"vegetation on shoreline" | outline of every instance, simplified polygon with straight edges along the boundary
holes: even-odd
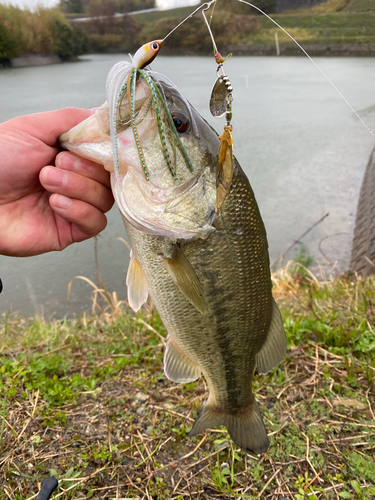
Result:
[[[328,54],[338,52],[361,54],[367,53],[369,47],[375,47],[375,4],[365,0],[329,0],[308,9],[288,10],[281,13],[275,12],[276,4],[265,0],[256,4],[266,9],[278,23],[286,29],[303,45],[308,45],[311,53]],[[269,20],[250,7],[234,0],[219,0],[216,6],[212,22],[212,27],[218,47],[223,53],[248,54],[257,53],[275,54],[275,35],[277,31],[282,54],[303,54],[289,37]],[[114,21],[110,29],[112,34],[118,36],[118,48],[125,51],[134,50],[147,40],[158,38],[167,33],[192,11],[191,6],[185,8],[144,13],[136,16],[131,47],[128,41],[123,43],[121,35],[124,31],[121,26],[121,20]],[[200,16],[196,16],[174,33],[172,46],[167,44],[163,47],[163,53],[204,54],[208,55],[212,53],[212,44],[204,24]],[[109,50],[104,40],[103,50]],[[84,29],[90,29],[88,24]]]
[[[274,275],[274,293],[283,315],[289,345],[286,359],[267,376],[256,376],[255,390],[270,436],[271,445],[267,454],[257,457],[236,449],[223,428],[189,439],[188,431],[207,396],[207,389],[203,378],[191,384],[174,384],[164,378],[162,362],[166,331],[152,307],[134,316],[126,312],[115,293],[96,289],[94,293],[107,307],[96,300],[96,313],[69,320],[46,321],[42,318],[24,318],[4,314],[0,324],[0,482],[3,486],[0,499],[34,499],[42,481],[50,475],[57,477],[61,485],[52,498],[139,498],[179,500],[191,498],[206,500],[215,498],[272,499],[318,500],[335,499],[369,499],[375,497],[375,329],[375,277],[363,280],[348,276],[320,282],[303,267],[290,265]]]
[[[329,0],[308,9],[288,10],[281,13],[272,12],[272,18],[288,31],[301,45],[309,45],[309,49],[313,54],[317,52],[314,46],[319,46],[318,53],[324,47],[328,55],[336,49],[340,50],[344,46],[351,46],[362,49],[366,53],[366,46],[375,46],[375,4],[361,0]],[[247,5],[241,4],[241,13],[231,10],[224,10],[218,0],[212,23],[212,27],[218,46],[224,52],[245,53],[275,53],[275,33],[278,33],[279,42],[282,54],[288,53],[303,54],[290,38],[267,18],[261,15],[255,15],[256,11]],[[197,17],[187,23],[174,34],[173,53],[178,48],[192,53],[196,52],[209,54],[212,49],[209,37],[201,20]],[[137,16],[137,21],[141,23],[141,29],[139,40],[148,38],[159,37],[161,33],[167,33],[184,16],[176,17],[171,17],[173,11],[167,11],[164,18],[158,17],[156,23],[156,13],[150,13]],[[168,47],[163,47],[164,52],[169,51]]]
[[[0,59],[8,59],[17,57],[27,54],[40,54],[45,55],[56,54],[65,59],[74,57],[87,51],[89,47],[86,34],[79,28],[73,27],[57,9],[49,9],[39,6],[38,11],[34,12],[27,10],[22,10],[13,6],[0,4]]]
[[[75,5],[81,5],[84,12],[94,16],[93,20],[82,23],[73,22],[75,14],[63,14],[57,9],[40,8],[36,13],[10,6],[0,5],[0,59],[16,57],[25,54],[57,54],[63,58],[72,58],[82,53],[114,51],[133,52],[147,40],[158,38],[167,33],[192,11],[192,7],[150,12],[133,16],[112,17],[112,13],[119,9],[123,12],[127,5],[135,9],[136,3],[126,0],[115,2],[62,2],[60,7],[71,12]],[[313,54],[372,55],[375,47],[375,3],[371,0],[328,0],[309,9],[289,10],[279,13],[275,12],[276,4],[275,0],[258,0],[257,4],[272,13],[272,17]],[[275,54],[275,33],[278,32],[281,54],[300,54],[299,50],[286,34],[250,7],[231,0],[218,0],[212,23],[212,27],[218,46],[222,52],[233,52],[237,54]],[[195,16],[173,34],[173,44],[163,47],[163,54],[211,54],[212,46],[207,30],[200,16]]]

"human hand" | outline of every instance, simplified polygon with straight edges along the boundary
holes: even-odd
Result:
[[[60,110],[18,117],[0,124],[0,254],[12,256],[29,256],[62,249],[75,242],[79,242],[96,235],[106,227],[107,221],[105,214],[112,206],[114,202],[110,187],[109,173],[100,165],[67,152],[59,152],[58,137],[63,133],[90,116],[91,111],[78,108],[65,108]]]

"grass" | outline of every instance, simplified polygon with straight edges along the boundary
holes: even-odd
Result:
[[[362,46],[363,53],[367,53],[367,46],[375,45],[375,9],[373,0],[329,0],[308,9],[289,10],[270,15],[300,43],[308,45],[313,54],[333,54],[336,48],[343,55],[352,53],[359,54],[359,46]],[[250,7],[241,15],[222,9],[219,0],[213,17],[212,28],[218,46],[223,52],[246,53],[275,53],[268,50],[275,48],[275,32],[278,32],[282,54],[299,54],[299,51],[290,38],[265,17],[260,15],[255,15],[255,11]],[[197,52],[210,54],[211,46],[207,32],[200,18],[193,18],[174,35],[174,49],[167,46],[162,50]],[[137,16],[137,20],[142,26],[137,40],[140,45],[144,39],[157,38],[172,29],[187,13],[175,11],[153,12]],[[343,45],[346,52],[342,53]]]
[[[343,12],[332,14],[321,14],[317,16],[307,15],[293,15],[285,14],[275,17],[278,22],[300,42],[307,43],[313,43],[337,45],[344,44],[375,44],[375,16],[367,13],[358,13],[354,15],[348,15]],[[274,37],[275,27],[266,19],[262,18],[259,22],[259,33],[255,32],[251,38],[254,44],[255,41],[274,42]],[[279,32],[279,40],[285,44],[292,44],[292,42],[285,33]]]
[[[350,275],[320,282],[307,270],[290,265],[274,274],[274,293],[283,315],[289,348],[285,360],[267,376],[257,376],[254,387],[272,443],[267,453],[259,457],[244,453],[235,447],[224,429],[216,429],[193,438],[188,438],[188,432],[207,395],[205,380],[179,385],[165,379],[162,366],[165,331],[159,317],[152,307],[134,316],[118,302],[116,294],[94,291],[102,297],[103,306],[96,300],[96,313],[71,320],[47,321],[42,318],[24,318],[4,314],[0,326],[0,450],[0,499],[29,500],[35,498],[41,483],[47,476],[56,476],[60,484],[52,498],[70,499],[87,498],[208,499],[217,498],[322,500],[329,499],[369,499],[375,497],[375,332],[375,279],[360,280]]]
[[[349,4],[347,8],[348,12],[375,12],[375,5],[373,1],[374,0],[355,0]]]

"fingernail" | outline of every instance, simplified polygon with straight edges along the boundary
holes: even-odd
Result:
[[[56,163],[55,163],[57,167],[63,169],[63,170],[76,171],[79,165],[79,160],[75,157],[69,153],[65,152],[63,152],[58,155],[56,159]]]
[[[56,166],[61,169],[65,170],[74,171],[82,171],[86,170],[91,171],[95,171],[95,167],[91,165],[88,161],[81,158],[78,158],[73,155],[69,153],[63,152],[58,155],[56,161]]]
[[[67,176],[65,172],[55,167],[49,167],[44,175],[45,177],[45,183],[51,186],[60,187],[65,186],[67,182]]]
[[[62,209],[67,209],[71,206],[72,202],[73,201],[69,198],[63,195],[58,194],[54,194],[51,198],[51,203],[54,207]]]

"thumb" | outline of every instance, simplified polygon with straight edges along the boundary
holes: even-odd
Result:
[[[35,137],[51,147],[56,146],[59,136],[87,118],[93,114],[93,111],[81,108],[67,107],[58,110],[27,115],[19,118],[15,118],[7,123],[16,127],[19,131],[21,130]]]

